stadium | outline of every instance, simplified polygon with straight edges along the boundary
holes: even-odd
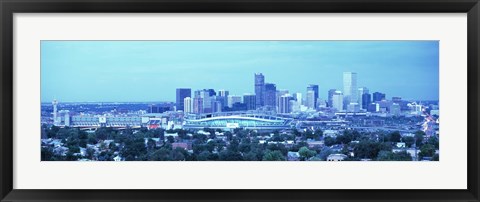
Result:
[[[270,115],[250,114],[226,114],[221,113],[217,114],[210,114],[198,116],[185,117],[183,128],[188,129],[196,129],[211,128],[216,129],[229,130],[239,128],[258,130],[275,130],[290,129],[292,126],[292,119],[284,118]]]

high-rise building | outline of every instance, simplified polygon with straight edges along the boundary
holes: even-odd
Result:
[[[309,91],[313,91],[314,93],[314,101],[313,106],[314,106],[313,110],[314,108],[315,110],[318,105],[317,101],[319,97],[319,89],[318,85],[310,84],[311,85],[307,86],[307,92]]]
[[[275,95],[276,99],[275,97],[276,101],[276,108],[275,108],[278,113],[280,111],[281,99],[282,96],[288,94],[289,92],[288,90],[284,89],[280,89],[276,91],[276,97]]]
[[[308,90],[306,96],[306,102],[305,100],[306,104],[305,104],[308,108],[312,109],[315,109],[316,108],[315,105],[315,92],[311,90]]]
[[[364,108],[362,102],[363,104],[363,94],[368,93],[369,93],[369,89],[365,87],[362,87],[358,88],[358,99],[357,103],[359,104],[361,109],[367,109],[365,108]]]
[[[266,83],[264,86],[264,105],[262,106],[267,106],[273,108],[276,106],[276,91],[277,93],[276,85],[271,83]],[[257,94],[256,93],[257,98],[257,102],[258,100],[258,96],[261,96]],[[257,104],[258,107],[258,102]]]
[[[344,98],[343,93],[340,91],[335,91],[335,92],[332,97],[332,108],[336,109],[338,111],[342,111],[343,109],[344,100],[343,100]]]
[[[290,108],[291,110],[290,104],[290,100],[294,99],[293,98],[290,94],[285,94],[281,96],[279,100],[279,109],[278,113],[284,114],[289,113],[290,113]]]
[[[243,101],[246,106],[247,110],[255,110],[256,108],[256,95],[250,94],[244,94],[243,97]]]
[[[57,118],[57,108],[58,102],[55,98],[52,102],[53,108],[53,124],[55,125],[59,125],[59,122]]]
[[[233,95],[229,95],[228,98],[228,107],[232,108],[232,106],[236,103],[242,103],[242,97],[240,96]]]
[[[383,93],[378,92],[374,92],[373,95],[373,102],[375,102],[380,101],[385,99],[386,95]]]
[[[328,101],[328,107],[333,107],[333,96],[337,90],[338,89],[330,89],[328,92],[328,98],[327,103]]]
[[[261,73],[257,74],[255,74],[255,86],[256,104],[256,108],[259,108],[264,106],[265,104],[265,100],[264,102],[265,97],[264,93],[265,89],[265,79],[263,74]]]
[[[398,103],[402,102],[402,98],[400,97],[392,97],[392,102],[397,103]]]
[[[203,102],[203,98],[199,97],[195,97],[193,100],[193,113],[198,114],[204,113]]]
[[[221,102],[222,103],[222,107],[227,106],[228,100],[229,91],[225,90],[221,89],[223,90],[219,90],[218,93],[217,100]]]
[[[367,93],[364,93],[362,96],[362,109],[366,109],[365,110],[367,109],[369,104],[372,102],[371,98],[371,94]]]
[[[221,112],[222,112],[222,106],[223,108],[221,101],[216,100],[212,100],[212,105],[211,103],[212,108],[211,109],[212,113]]]
[[[381,109],[380,108],[379,104],[375,103],[370,103],[367,108],[367,111],[370,112],[377,112]]]
[[[357,103],[352,103],[348,104],[347,108],[347,112],[359,112],[360,108],[359,104]]]
[[[177,88],[176,91],[176,110],[183,110],[184,108],[184,99],[187,97],[191,97],[191,89],[189,88]]]
[[[390,114],[392,114],[394,116],[399,116],[401,113],[401,109],[399,104],[395,103],[394,102],[391,106],[390,110]]]
[[[193,102],[192,98],[188,97],[184,98],[184,107],[183,111],[186,113],[192,113],[193,111]]]
[[[344,101],[347,105],[348,104],[352,102],[356,102],[358,101],[358,97],[357,78],[357,73],[353,72],[344,72],[343,75],[343,82],[344,92],[343,90]]]

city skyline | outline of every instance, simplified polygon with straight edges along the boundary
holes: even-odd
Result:
[[[262,72],[265,77],[264,83],[275,83],[277,90],[287,89],[291,95],[299,92],[306,96],[307,86],[311,84],[318,85],[319,97],[326,101],[329,89],[337,89],[343,91],[343,72],[354,72],[358,74],[356,88],[367,87],[371,92],[384,92],[388,97],[397,96],[405,99],[424,100],[438,100],[438,41],[432,41],[216,41],[42,41],[42,70],[41,95],[42,102],[51,102],[54,98],[66,102],[96,102],[133,102],[176,101],[175,89],[180,88],[189,88],[193,91],[199,89],[229,90],[230,94],[241,96],[245,93],[255,93],[253,74]]]

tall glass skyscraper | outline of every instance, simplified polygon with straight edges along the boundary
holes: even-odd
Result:
[[[265,79],[263,74],[261,73],[257,74],[255,74],[255,86],[256,104],[256,108],[260,108],[260,107],[264,106],[265,102],[264,103],[265,94],[264,96],[265,86]]]
[[[369,93],[369,89],[365,87],[360,87],[358,90],[358,99],[357,103],[360,105],[361,109],[365,109],[363,103],[363,96],[364,94],[368,94]]]
[[[247,110],[254,110],[256,107],[256,96],[252,94],[244,94],[243,97],[243,101],[245,104],[247,108]]]
[[[191,89],[189,88],[177,88],[176,91],[176,110],[184,110],[184,99],[187,97],[191,97]]]
[[[276,107],[276,103],[277,95],[276,97],[277,92],[276,85],[271,83],[268,83],[264,85],[264,102],[263,106]],[[258,97],[257,95],[257,99],[258,101]]]
[[[317,106],[317,101],[319,97],[319,89],[318,85],[310,84],[311,85],[307,86],[307,93],[308,95],[308,91],[313,91],[314,93],[313,109],[316,109],[318,105]]]
[[[357,73],[353,72],[344,72],[343,75],[343,85],[344,89],[343,94],[344,98],[344,102],[348,105],[348,104],[353,102],[354,103],[358,101],[358,97],[357,78]]]

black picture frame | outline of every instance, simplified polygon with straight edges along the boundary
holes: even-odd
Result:
[[[175,0],[71,0],[0,0],[1,20],[1,48],[0,61],[1,67],[0,146],[0,201],[441,201],[479,201],[479,150],[480,142],[478,137],[479,113],[479,56],[480,37],[479,32],[480,6],[478,0],[326,0]],[[13,13],[126,13],[164,12],[171,13],[201,13],[205,12],[220,13],[230,12],[239,13],[254,13],[258,12],[275,13],[313,13],[317,12],[338,13],[455,13],[467,13],[468,39],[468,140],[467,190],[326,190],[145,190],[23,190],[13,189],[13,116],[13,107],[15,103],[13,99]]]

